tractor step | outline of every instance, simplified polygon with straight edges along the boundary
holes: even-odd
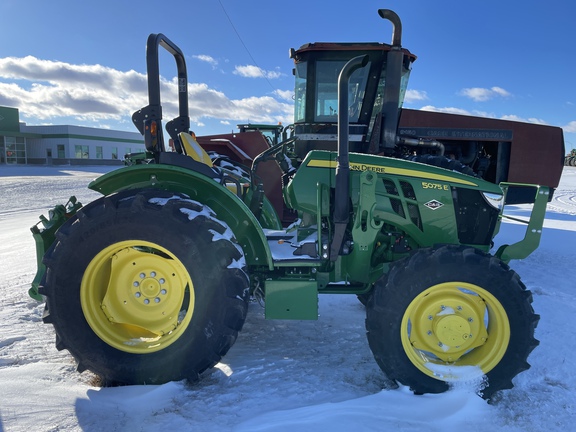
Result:
[[[299,241],[297,239],[298,231],[293,231],[289,232],[282,230],[264,230],[266,237],[272,256],[274,262],[279,264],[288,262],[292,265],[296,262],[302,262],[305,266],[314,265],[315,262],[320,262],[320,258],[318,254],[317,241],[317,234],[315,233],[307,237],[303,240]]]

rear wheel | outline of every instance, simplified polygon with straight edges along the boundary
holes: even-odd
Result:
[[[77,360],[79,370],[88,369],[101,376],[105,384],[151,384],[183,379],[196,379],[201,372],[217,363],[233,344],[246,316],[249,287],[242,253],[226,224],[218,220],[210,209],[181,195],[159,190],[146,190],[138,192],[124,192],[97,200],[85,207],[57,232],[57,240],[44,258],[47,270],[45,283],[41,291],[47,298],[45,321],[55,326],[58,349],[68,349]]]
[[[481,393],[488,400],[496,390],[512,388],[512,380],[518,373],[529,368],[527,357],[538,343],[534,338],[534,331],[539,318],[532,309],[530,292],[526,290],[516,273],[498,259],[470,247],[456,246],[443,246],[436,248],[419,250],[412,256],[393,265],[388,275],[377,282],[372,296],[367,306],[367,327],[369,344],[379,365],[389,378],[408,386],[417,393],[439,393],[447,390],[451,382],[482,380],[486,375],[487,385]]]

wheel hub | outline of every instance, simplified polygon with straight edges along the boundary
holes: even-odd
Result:
[[[451,364],[458,366],[478,366],[485,372],[494,367],[504,354],[510,335],[508,322],[505,311],[495,298],[487,291],[477,286],[461,282],[448,282],[431,287],[417,296],[407,308],[402,321],[402,342],[406,353],[414,365],[427,374],[434,376],[430,364],[444,365]],[[442,379],[450,379],[445,375]]]
[[[134,297],[138,299],[142,304],[147,305],[154,303],[160,303],[168,293],[166,286],[166,278],[158,276],[157,271],[151,271],[148,276],[146,273],[142,272],[132,278],[133,281],[132,286],[132,290]]]
[[[165,249],[154,244],[141,241],[124,241],[112,245],[98,253],[89,264],[83,278],[81,290],[81,301],[85,317],[97,335],[110,345],[122,350],[133,352],[149,352],[154,351],[175,341],[188,325],[194,310],[194,296],[192,283],[185,266]]]
[[[177,277],[177,270],[173,265],[173,260],[168,260],[160,255],[148,253],[132,248],[125,248],[114,255],[111,261],[111,270],[108,288],[102,303],[102,309],[110,322],[140,327],[150,333],[156,335],[166,334],[176,328],[179,310],[183,300],[184,289]],[[169,274],[172,280],[167,279]]]
[[[464,345],[472,335],[470,334],[471,329],[467,320],[460,316],[456,315],[447,315],[442,317],[436,321],[434,334],[435,333],[441,343],[446,346],[453,347]]]

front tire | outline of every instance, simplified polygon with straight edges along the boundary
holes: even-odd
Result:
[[[416,393],[439,393],[448,390],[450,382],[473,381],[486,377],[487,383],[481,394],[487,400],[498,390],[513,388],[512,379],[520,372],[530,367],[526,360],[529,354],[538,344],[533,334],[539,318],[531,307],[532,297],[516,273],[500,260],[471,247],[451,245],[419,250],[410,257],[394,264],[389,273],[376,283],[373,295],[368,303],[366,325],[369,344],[377,362],[389,378],[409,387]]]
[[[218,220],[210,209],[179,194],[156,190],[128,191],[101,198],[83,208],[58,231],[56,241],[45,257],[46,281],[41,291],[47,300],[44,321],[55,325],[57,349],[68,349],[78,362],[79,371],[87,369],[99,375],[105,385],[126,384],[155,384],[184,379],[196,380],[201,372],[217,363],[234,343],[246,317],[249,288],[243,253],[226,224]]]

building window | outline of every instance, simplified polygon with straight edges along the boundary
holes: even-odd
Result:
[[[63,159],[66,157],[65,154],[65,146],[63,145],[57,145],[57,156],[59,159]]]
[[[89,147],[86,145],[76,145],[75,148],[75,158],[80,159],[88,159],[89,157]]]
[[[118,148],[116,147],[112,147],[111,150],[112,153],[111,154],[112,159],[117,160],[118,158]]]
[[[96,146],[96,159],[103,159],[103,150],[102,146]]]
[[[5,147],[6,163],[11,164],[24,164],[27,162],[26,157],[26,147],[25,138],[21,137],[5,137]]]

